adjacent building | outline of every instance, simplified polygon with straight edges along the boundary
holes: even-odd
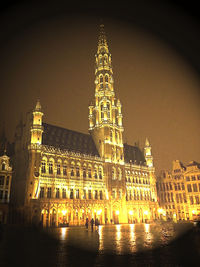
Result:
[[[12,168],[10,165],[10,158],[6,155],[6,151],[3,152],[5,153],[1,156],[0,157],[0,224],[6,224],[8,220],[9,209],[10,195],[11,184],[12,176]]]
[[[200,164],[194,161],[192,161],[188,164],[184,166],[179,160],[174,160],[172,166],[172,172],[163,171],[157,181],[157,185],[158,199],[160,207],[160,216],[167,219],[173,219],[174,221],[181,220],[194,220],[200,218]]]

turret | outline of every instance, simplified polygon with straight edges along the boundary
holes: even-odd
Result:
[[[148,167],[153,167],[153,158],[151,150],[151,147],[148,139],[146,137],[144,150],[144,154],[146,161],[146,163]]]
[[[42,137],[43,129],[42,122],[43,112],[41,110],[41,105],[39,99],[36,104],[35,109],[33,111],[33,123],[31,129],[31,144],[39,144],[39,146],[42,142]]]

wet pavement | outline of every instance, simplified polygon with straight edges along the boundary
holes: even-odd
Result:
[[[61,267],[68,266],[72,267],[81,266],[93,266],[97,267],[110,266],[180,266],[200,266],[200,230],[192,224],[188,223],[162,223],[158,222],[153,224],[107,225],[100,225],[99,228],[93,231],[82,226],[75,227],[40,229],[27,226],[8,226],[4,228],[3,236],[0,241],[0,266],[27,266],[57,266]]]

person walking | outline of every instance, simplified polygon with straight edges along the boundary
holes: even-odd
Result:
[[[86,223],[85,224],[87,230],[88,228],[89,220],[90,219],[86,218]]]
[[[91,225],[91,229],[93,232],[94,219],[92,218],[90,223]]]
[[[95,230],[99,229],[98,228],[99,223],[98,218],[95,218]]]

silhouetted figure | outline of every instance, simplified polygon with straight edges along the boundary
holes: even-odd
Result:
[[[95,220],[95,230],[99,229],[98,228],[99,222],[97,217]]]
[[[87,230],[88,228],[89,220],[90,219],[86,218],[86,223],[85,224]]]
[[[91,225],[91,229],[93,232],[94,219],[92,218],[90,223]]]

